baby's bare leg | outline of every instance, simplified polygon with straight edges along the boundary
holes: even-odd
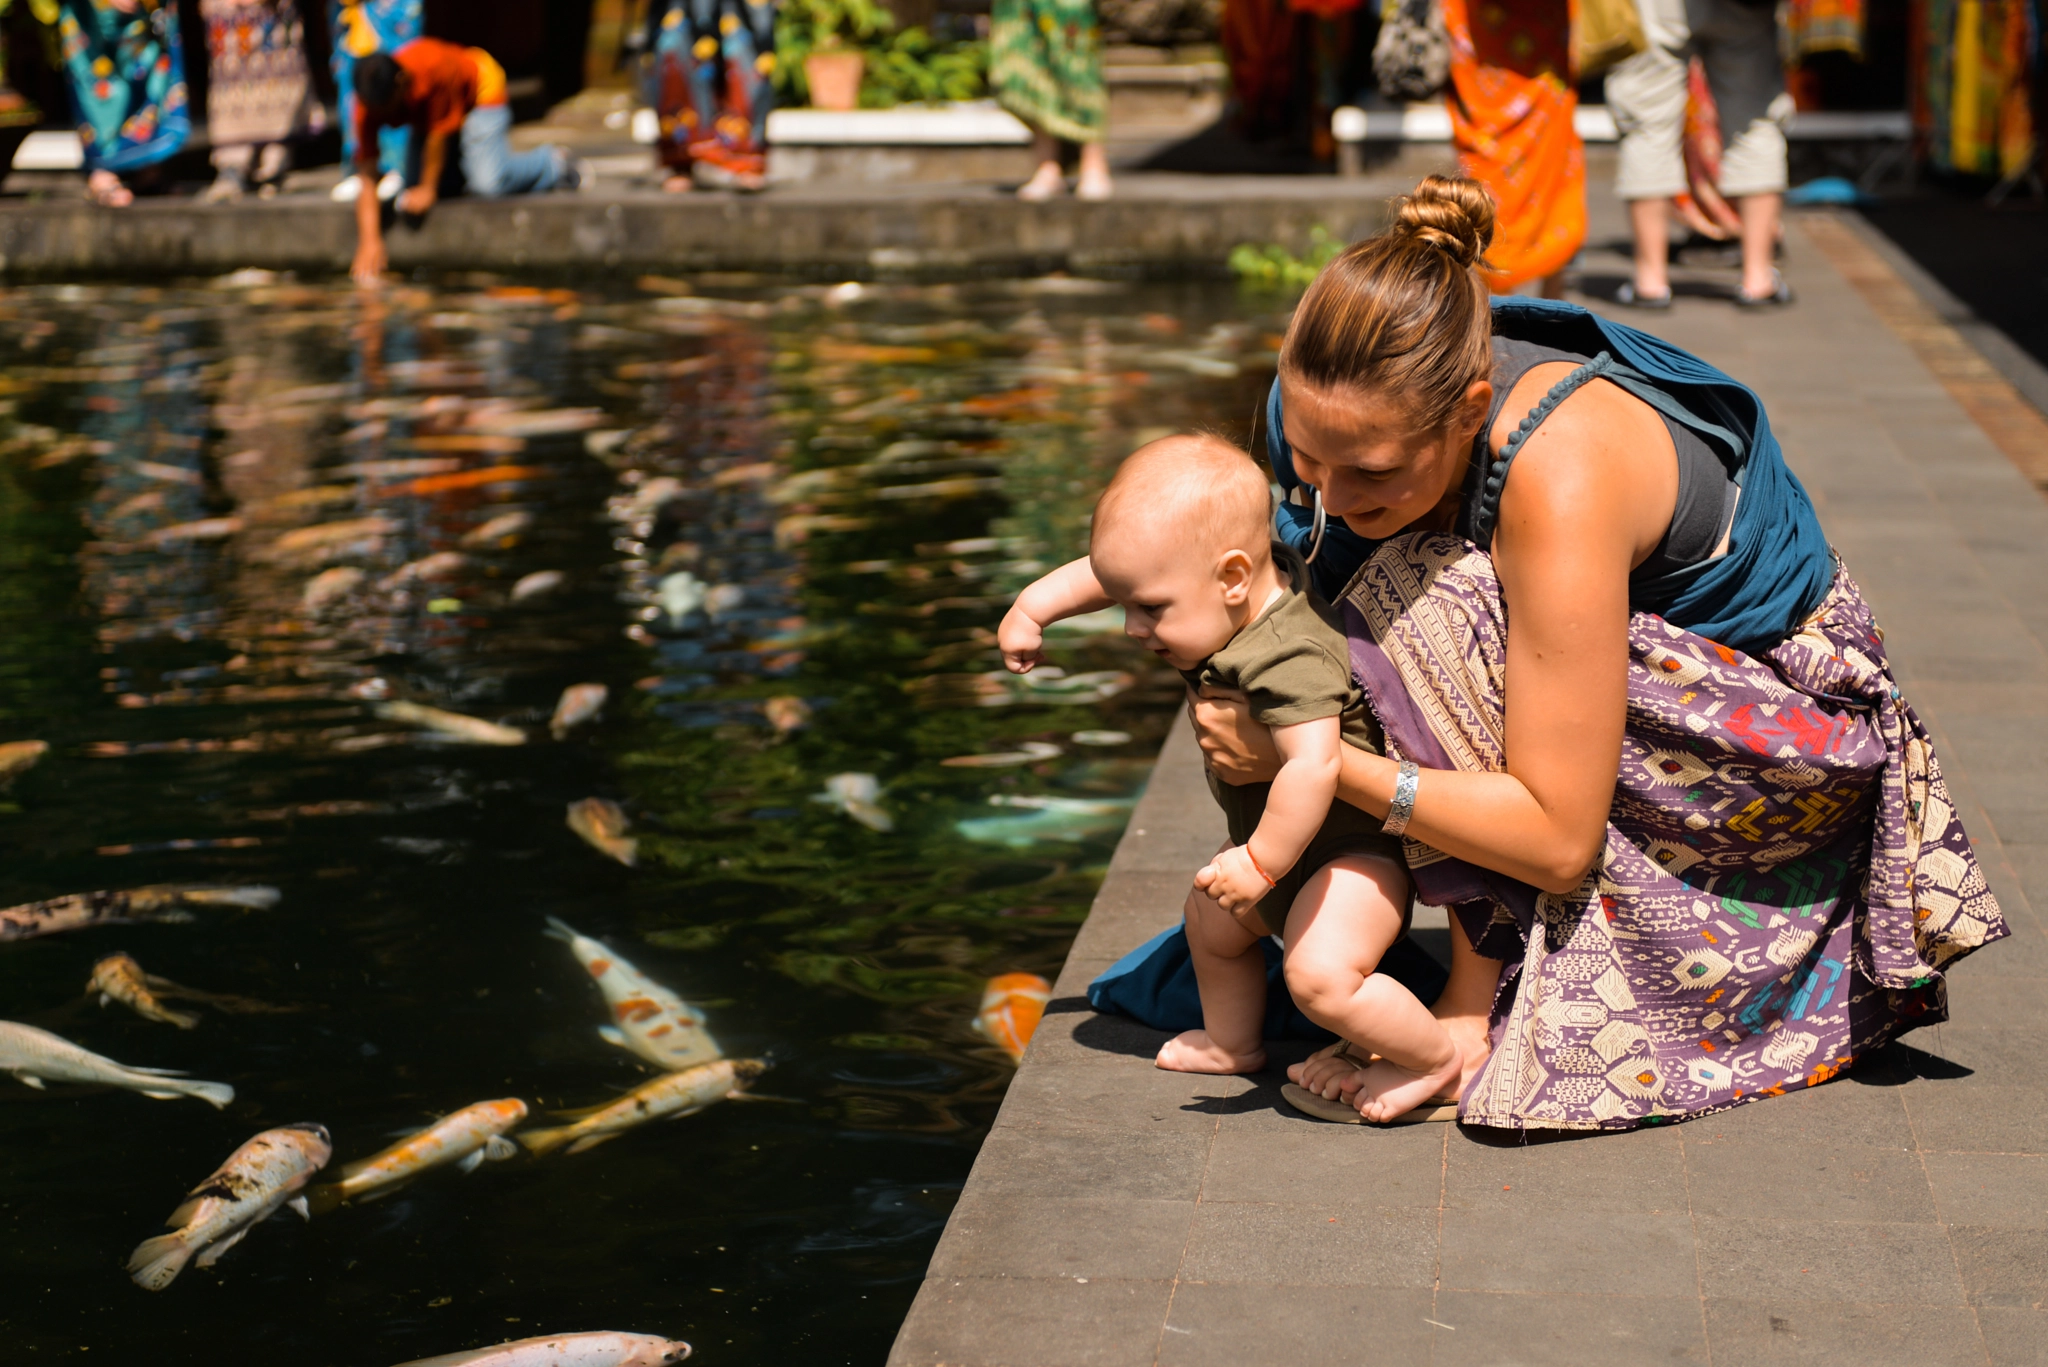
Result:
[[[1389,1120],[1458,1085],[1460,1053],[1443,1027],[1405,986],[1376,970],[1380,958],[1401,932],[1407,884],[1405,872],[1390,859],[1355,855],[1329,864],[1308,881],[1289,912],[1285,966],[1288,986],[1304,1014],[1358,1047],[1381,1056],[1360,1078],[1355,1099],[1367,1120]]]
[[[1187,1031],[1162,1046],[1154,1062],[1162,1069],[1202,1073],[1232,1074],[1258,1071],[1265,1063],[1262,1036],[1267,971],[1258,936],[1200,890],[1191,888],[1184,910],[1184,920],[1201,999],[1205,1029]]]

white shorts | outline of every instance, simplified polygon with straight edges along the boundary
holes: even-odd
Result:
[[[1623,200],[1666,198],[1687,189],[1682,150],[1688,60],[1696,53],[1701,59],[1720,114],[1724,146],[1717,187],[1727,197],[1784,191],[1788,183],[1787,150],[1782,124],[1792,111],[1778,56],[1775,12],[1732,0],[1638,0],[1651,47],[1613,68],[1606,77],[1606,101],[1620,133],[1616,191]]]

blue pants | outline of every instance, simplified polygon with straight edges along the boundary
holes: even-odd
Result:
[[[458,156],[450,162],[439,190],[444,195],[463,193],[480,198],[496,198],[574,187],[577,181],[563,150],[551,145],[516,153],[510,148],[511,111],[506,104],[475,107],[466,117],[459,133]],[[421,172],[420,159],[424,139],[414,139],[408,161],[407,183],[418,184]]]

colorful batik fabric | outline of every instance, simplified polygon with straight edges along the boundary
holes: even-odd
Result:
[[[2034,104],[2041,75],[2041,38],[2034,0],[1924,0],[1915,7],[1911,51],[1913,113],[1929,162],[1936,170],[2003,178],[2019,177],[2034,164],[2039,146]]]
[[[766,168],[766,121],[774,105],[775,7],[771,0],[668,0],[656,27],[651,100],[659,118],[658,152],[664,164],[680,173],[699,161],[739,175],[763,175]]]
[[[274,143],[325,127],[325,111],[313,97],[297,0],[200,0],[208,38],[207,128],[213,146]]]
[[[1828,51],[1842,51],[1861,61],[1866,27],[1865,0],[1788,0],[1782,12],[1781,44],[1786,67],[1792,67],[1808,55]]]
[[[156,164],[176,153],[189,137],[190,123],[176,0],[139,0],[125,12],[108,0],[63,0],[58,19],[59,44],[71,90],[87,169],[121,172]]]
[[[1853,581],[1839,567],[1827,598],[1789,640],[1751,657],[1641,612],[1631,618],[1626,735],[1603,855],[1578,889],[1558,896],[1461,862],[1410,839],[1405,849],[1421,901],[1453,907],[1480,953],[1509,961],[1493,1014],[1493,1053],[1460,1100],[1464,1122],[1507,1128],[1611,1129],[1683,1119],[1827,1081],[1900,1033],[1947,1018],[1946,969],[1966,953],[2009,933],[1959,821],[1925,728],[1893,682],[1875,621]],[[1490,558],[1460,538],[1411,533],[1384,544],[1343,595],[1354,666],[1385,728],[1389,754],[1435,770],[1500,771],[1504,764],[1507,613]]]
[[[357,102],[354,91],[355,61],[377,51],[391,52],[424,34],[423,0],[337,0],[330,10],[331,62],[338,95],[338,115],[343,141],[343,167],[353,168],[356,161]],[[401,126],[379,129],[379,168],[385,172],[405,172],[408,160],[410,128]]]
[[[1102,141],[1107,125],[1108,99],[1102,73],[1100,38],[1092,0],[992,0],[989,85],[1000,105],[1033,127],[1064,140],[1085,143]]]
[[[1443,0],[1442,9],[1451,49],[1449,104],[1455,146],[1463,173],[1487,186],[1499,206],[1487,280],[1496,293],[1508,293],[1560,271],[1577,254],[1586,234],[1584,147],[1574,125],[1577,97],[1569,76],[1569,16],[1565,0]]]

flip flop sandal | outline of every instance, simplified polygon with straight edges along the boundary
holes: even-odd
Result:
[[[1297,1111],[1314,1119],[1335,1123],[1363,1125],[1379,1128],[1424,1123],[1456,1121],[1459,1106],[1455,1098],[1438,1097],[1429,1099],[1391,1122],[1368,1122],[1355,1108],[1339,1100],[1326,1099],[1293,1083],[1286,1083],[1281,1088],[1282,1098]]]
[[[1647,311],[1669,311],[1672,306],[1672,295],[1668,292],[1660,296],[1650,296],[1639,293],[1632,282],[1623,282],[1615,292],[1614,301],[1622,306]]]
[[[1773,267],[1773,290],[1762,296],[1747,295],[1738,290],[1734,297],[1734,302],[1738,308],[1746,310],[1759,310],[1787,306],[1795,302],[1796,296],[1779,271]]]

